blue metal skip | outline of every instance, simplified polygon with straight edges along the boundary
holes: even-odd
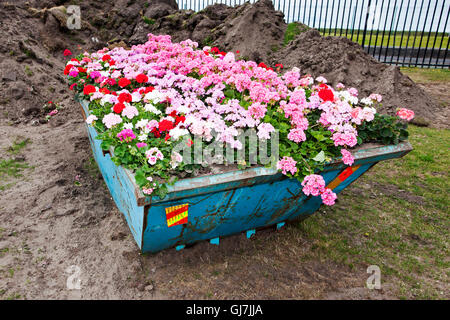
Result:
[[[93,153],[105,181],[118,208],[124,215],[135,240],[142,252],[155,252],[172,247],[182,248],[186,245],[207,239],[218,245],[220,237],[274,225],[282,226],[282,223],[305,217],[315,212],[322,204],[321,197],[307,197],[301,191],[301,183],[295,179],[290,179],[273,169],[260,167],[214,175],[204,176],[180,180],[170,187],[168,195],[164,198],[145,196],[137,186],[133,175],[130,171],[114,164],[109,153],[103,153],[95,129],[87,125],[88,133]],[[334,192],[339,193],[375,164],[380,161],[404,156],[413,149],[407,141],[396,145],[381,146],[371,145],[353,152],[356,161],[351,168],[340,162],[330,163],[321,173],[327,184]],[[168,227],[166,209],[188,204],[188,216],[187,223]],[[83,116],[88,114],[87,103],[82,101]]]

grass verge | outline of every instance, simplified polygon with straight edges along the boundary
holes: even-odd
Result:
[[[448,284],[450,269],[448,231],[450,227],[448,207],[450,207],[448,193],[450,186],[448,177],[450,165],[449,157],[450,141],[450,130],[423,128],[410,126],[410,141],[415,149],[403,158],[380,163],[339,196],[339,202],[333,207],[325,209],[326,215],[316,214],[297,225],[300,231],[313,243],[312,258],[324,258],[353,267],[357,265],[376,265],[380,267],[382,275],[382,285],[388,286],[398,298],[434,299],[449,299]]]

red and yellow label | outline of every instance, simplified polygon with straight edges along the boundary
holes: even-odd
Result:
[[[346,168],[343,172],[338,175],[338,177],[328,184],[327,188],[334,189],[341,183],[347,179],[350,176],[357,170],[360,168],[360,164],[356,166]]]
[[[188,204],[182,204],[184,205],[180,205],[171,207],[165,209],[166,211],[166,215],[167,223],[168,227],[172,227],[177,225],[186,224],[188,221]]]

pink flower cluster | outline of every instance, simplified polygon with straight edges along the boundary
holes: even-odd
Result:
[[[411,121],[414,117],[415,115],[414,111],[404,108],[402,108],[397,111],[397,116],[402,119],[407,121]]]
[[[125,129],[123,130],[117,134],[117,139],[118,137],[120,141],[124,141],[128,143],[132,141],[132,140],[136,138],[136,137],[132,130],[130,129]]]
[[[296,166],[297,162],[291,157],[286,156],[284,157],[278,161],[277,165],[277,169],[282,171],[282,172],[285,176],[288,172],[294,175],[297,171],[298,170]]]
[[[354,158],[352,154],[348,151],[345,149],[341,149],[342,159],[343,163],[350,166],[354,163]]]
[[[337,199],[337,195],[330,189],[325,187],[325,182],[322,176],[314,174],[312,174],[305,177],[302,183],[303,188],[302,190],[305,195],[319,196],[320,195],[324,204],[330,206],[334,204],[336,199]]]

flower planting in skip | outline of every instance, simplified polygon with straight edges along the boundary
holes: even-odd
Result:
[[[167,184],[174,183],[181,173],[189,173],[214,163],[231,164],[230,156],[240,169],[252,165],[269,165],[267,159],[284,175],[300,180],[304,195],[321,198],[325,205],[334,205],[337,195],[326,187],[324,179],[319,173],[327,163],[338,160],[349,166],[353,164],[352,148],[365,142],[379,142],[393,145],[408,138],[407,124],[415,115],[408,109],[399,109],[397,116],[379,115],[376,108],[383,100],[377,93],[360,99],[357,89],[340,84],[333,88],[324,77],[313,78],[309,75],[302,75],[296,67],[281,74],[282,64],[275,65],[275,70],[262,63],[238,59],[238,53],[220,51],[216,46],[199,49],[197,43],[189,40],[172,44],[170,36],[155,36],[149,33],[149,40],[128,50],[123,48],[103,49],[91,54],[85,53],[67,62],[64,74],[68,77],[71,89],[82,99],[89,101],[89,114],[85,121],[96,129],[104,150],[113,149],[113,163],[135,171],[135,180],[144,194],[164,197],[167,192]],[[266,153],[252,153],[254,140],[269,147]],[[211,158],[204,156],[197,160],[195,150],[208,150],[213,149]],[[226,157],[218,151],[218,147],[227,148]],[[194,149],[193,154],[187,153],[185,149]],[[277,144],[268,144],[275,139]],[[256,133],[253,138],[249,131]]]

